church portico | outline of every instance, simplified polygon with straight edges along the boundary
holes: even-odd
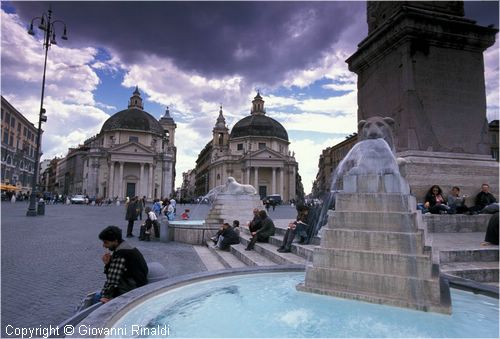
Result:
[[[130,100],[128,109],[118,112],[105,122],[99,134],[93,138],[87,145],[92,153],[98,153],[99,170],[96,175],[91,174],[89,168],[84,168],[84,173],[90,173],[91,180],[86,181],[87,192],[99,191],[97,186],[100,182],[101,189],[100,198],[123,199],[134,196],[145,197],[149,199],[170,197],[173,191],[175,172],[176,149],[174,142],[176,124],[170,116],[167,108],[164,116],[157,120],[143,109],[142,99],[137,87]]]

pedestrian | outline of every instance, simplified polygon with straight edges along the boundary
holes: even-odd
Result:
[[[134,221],[137,220],[137,202],[134,197],[128,204],[126,210],[126,214],[125,218],[128,222],[127,231],[126,237],[134,237],[133,233]]]
[[[133,289],[146,285],[147,283],[148,266],[143,256],[139,250],[132,246],[122,239],[122,230],[116,226],[108,226],[99,234],[99,238],[103,243],[103,247],[112,252],[112,254],[108,252],[103,255],[102,260],[105,266],[103,271],[106,275],[106,281],[102,290],[95,298],[102,303],[106,303],[112,299],[121,295]]]
[[[158,217],[160,215],[162,207],[160,200],[156,198],[155,200],[154,198],[154,204],[153,202],[152,210],[156,215]]]

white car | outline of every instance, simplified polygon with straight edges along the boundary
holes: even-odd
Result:
[[[85,196],[83,195],[74,195],[70,200],[72,204],[84,204],[85,202]]]

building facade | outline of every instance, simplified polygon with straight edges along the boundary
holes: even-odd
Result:
[[[340,163],[357,141],[358,137],[357,132],[347,136],[345,140],[335,145],[324,150],[320,156],[318,167],[318,172],[312,188],[312,198],[323,198],[331,189],[333,174]]]
[[[167,108],[165,115],[158,120],[144,110],[142,98],[137,86],[130,100],[127,109],[120,111],[111,116],[102,126],[100,133],[88,139],[80,146],[70,150],[65,158],[59,160],[56,172],[56,185],[60,194],[84,194],[94,198],[115,199],[122,200],[127,197],[144,196],[149,200],[156,198],[170,197],[174,192],[175,168],[176,157],[175,136],[176,125]]]
[[[303,191],[298,172],[298,165],[289,149],[290,144],[287,132],[279,122],[267,116],[264,107],[264,101],[258,92],[252,103],[252,107],[249,115],[238,121],[229,132],[221,107],[214,127],[212,139],[199,154],[196,164],[196,176],[195,195],[200,196],[204,195],[210,190],[226,183],[228,177],[233,177],[240,183],[253,185],[261,197],[273,194],[279,194],[285,202],[303,198]]]
[[[15,185],[20,192],[24,193],[31,192],[35,165],[35,159],[37,136],[38,129],[29,121],[13,106],[2,96],[1,99],[1,129],[2,133],[1,140],[1,183]]]

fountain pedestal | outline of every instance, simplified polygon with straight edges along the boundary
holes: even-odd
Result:
[[[306,270],[305,283],[297,286],[298,290],[408,308],[450,314],[451,304],[448,285],[440,280],[438,263],[433,263],[431,249],[425,246],[425,229],[420,212],[416,212],[416,200],[409,193],[408,183],[398,174],[378,175],[347,175],[343,177],[344,191],[336,194],[336,210],[329,213],[328,223],[323,231],[320,246],[314,249],[313,262]]]
[[[257,194],[243,194],[223,193],[219,193],[214,201],[205,221],[205,225],[209,226],[216,231],[211,234],[207,234],[208,238],[214,235],[222,224],[225,223],[232,225],[233,220],[238,220],[241,225],[246,225],[247,222],[253,219],[253,209],[258,208],[259,210],[263,208],[262,202]]]

